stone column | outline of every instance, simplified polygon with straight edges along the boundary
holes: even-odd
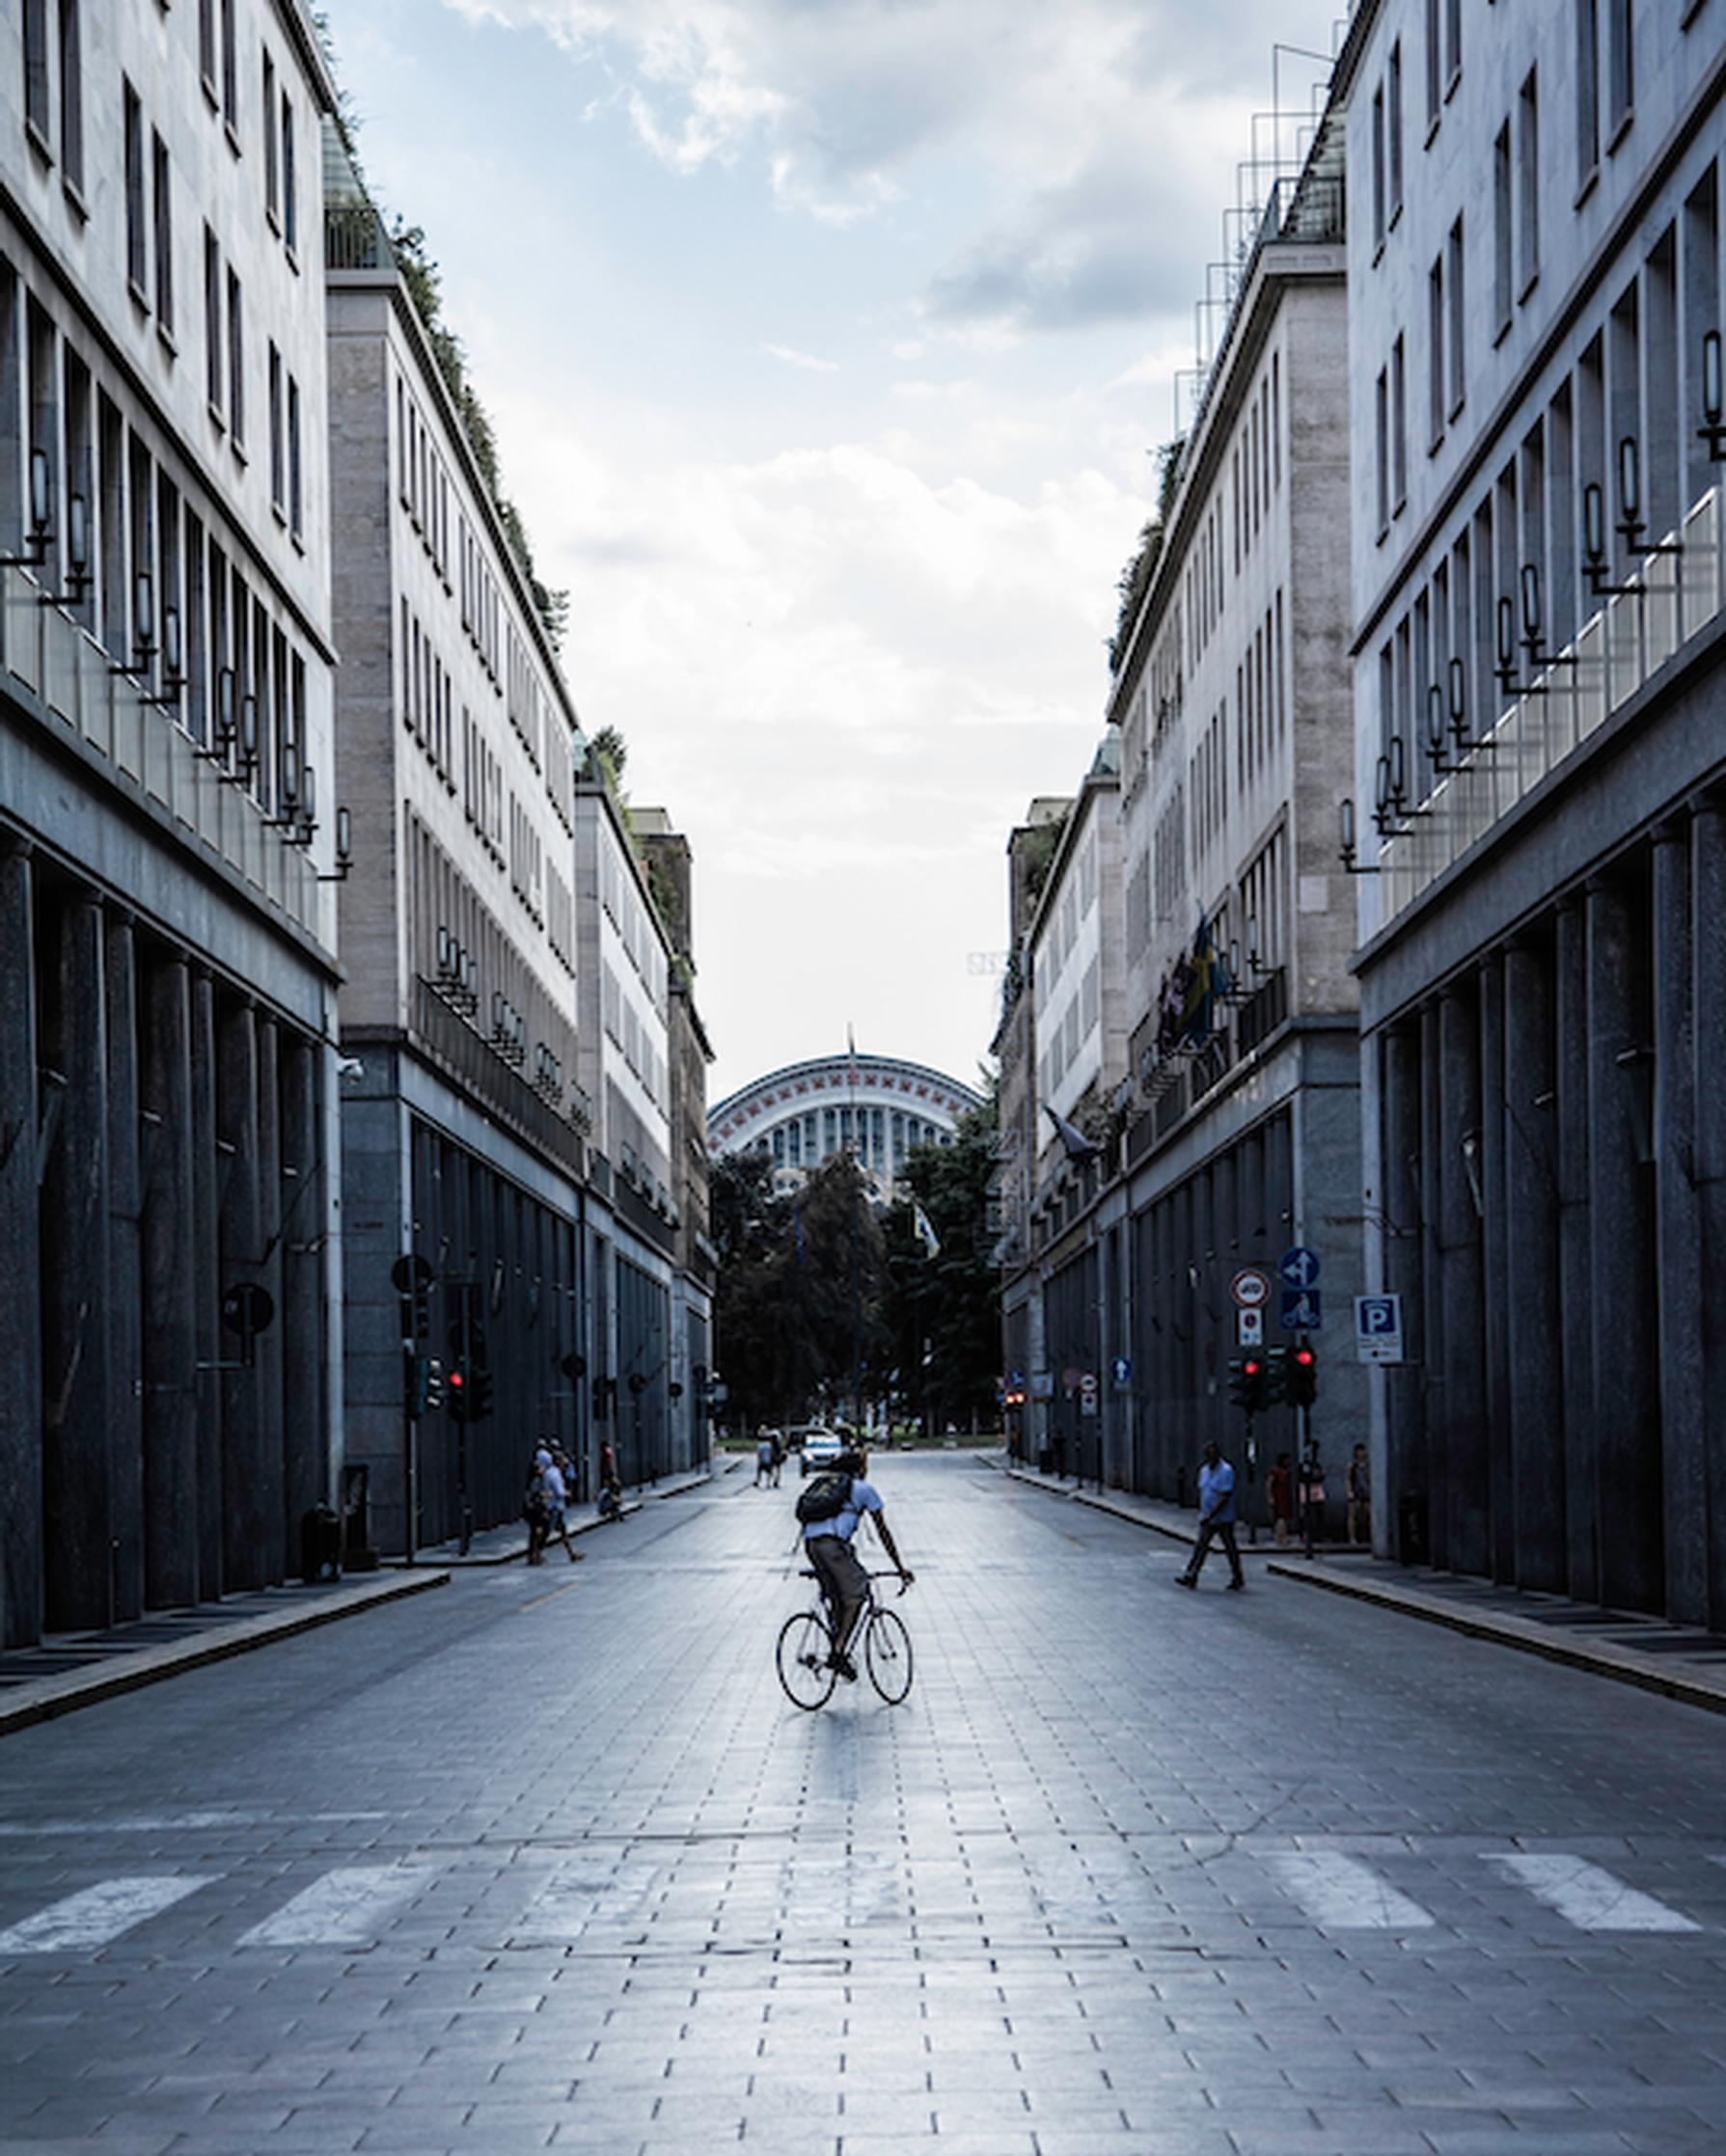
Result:
[[[191,984],[187,963],[178,953],[151,968],[147,988],[144,1103],[152,1123],[152,1157],[142,1224],[145,1394],[143,1403],[145,1600],[154,1607],[184,1605],[199,1597],[197,1492],[198,1396]]]
[[[215,1365],[224,1358],[224,1336],[219,1324],[221,1158],[218,1135],[218,1083],[220,1055],[215,987],[209,971],[196,968],[191,978],[191,1138],[192,1227],[189,1252],[195,1349],[195,1533],[197,1590],[200,1598],[215,1597],[224,1591],[224,1385]]]
[[[1548,951],[1521,941],[1511,943],[1504,957],[1504,1272],[1514,1286],[1515,1323],[1508,1326],[1508,1449],[1514,1464],[1516,1583],[1549,1592],[1563,1592],[1566,1580],[1558,1223],[1553,972]]]
[[[260,1247],[259,1186],[258,1049],[256,1014],[250,1005],[236,1004],[224,1014],[219,1034],[218,1121],[223,1183],[220,1207],[220,1292],[256,1279]],[[251,1367],[244,1367],[245,1342],[224,1327],[221,1340],[222,1392],[223,1581],[228,1591],[265,1585],[262,1495],[265,1482],[260,1370],[255,1353]]]
[[[1591,1353],[1593,1336],[1589,1126],[1590,1062],[1586,935],[1580,905],[1566,901],[1557,912],[1554,974],[1557,1178],[1565,1523],[1565,1583],[1571,1596],[1589,1602],[1600,1595],[1600,1493]]]
[[[1599,878],[1587,890],[1589,1060],[1590,1295],[1592,1366],[1601,1521],[1601,1599],[1609,1606],[1655,1610],[1664,1605],[1658,1391],[1653,1314],[1646,1295],[1654,1258],[1649,1187],[1631,1113],[1637,1055],[1645,1055],[1635,994],[1649,962],[1625,885],[1616,878]]]
[[[1382,1503],[1392,1553],[1406,1563],[1412,1555],[1401,1535],[1401,1500],[1413,1499],[1430,1508],[1433,1496],[1427,1475],[1421,1362],[1425,1351],[1421,1168],[1421,1100],[1420,1039],[1417,1026],[1398,1025],[1379,1036],[1384,1105],[1383,1165],[1384,1291],[1401,1296],[1407,1361],[1384,1369],[1386,1418],[1385,1460],[1373,1461],[1375,1489],[1384,1492]],[[1367,1280],[1366,1290],[1374,1292],[1380,1284]]]
[[[39,1639],[43,1624],[42,1427],[37,1011],[33,868],[27,845],[0,838],[0,1007],[8,1016],[0,1030],[0,1251],[5,1251],[9,1278],[0,1302],[0,1363],[8,1377],[0,1392],[0,1647],[27,1646]]]
[[[1430,1000],[1419,1013],[1419,1189],[1421,1312],[1421,1428],[1431,1561],[1439,1568],[1450,1566],[1450,1422],[1444,1385],[1445,1322],[1441,1234],[1442,1197],[1439,1160],[1444,1138],[1441,1100],[1440,1024],[1438,1004]]]
[[[1691,822],[1692,951],[1695,1149],[1701,1277],[1712,1283],[1726,1280],[1726,797],[1712,795],[1695,803]],[[1726,1625],[1726,1296],[1716,1293],[1701,1296],[1698,1340],[1702,1373],[1701,1444],[1709,1474],[1706,1500],[1711,1624]]]
[[[103,918],[99,900],[91,891],[71,897],[60,918],[58,940],[59,1038],[51,1045],[60,1080],[60,1108],[43,1188],[43,1234],[46,1623],[49,1629],[79,1629],[108,1624],[112,1607],[109,1452],[112,1406],[108,1341],[110,1281]]]
[[[1481,1218],[1473,1192],[1480,1171],[1482,1107],[1477,988],[1445,991],[1439,1001],[1439,1227],[1442,1338],[1439,1347],[1440,1401],[1447,1435],[1446,1506],[1449,1523],[1448,1564],[1462,1572],[1486,1572],[1490,1561],[1488,1463],[1483,1406],[1484,1363]]]
[[[1709,1614],[1708,1548],[1709,1517],[1702,1348],[1703,1303],[1719,1290],[1704,1271],[1696,1170],[1696,1075],[1693,1014],[1693,943],[1688,830],[1682,821],[1658,827],[1653,844],[1653,1119],[1659,1413],[1666,1613],[1679,1622],[1707,1625]]]
[[[261,1015],[257,1022],[257,1147],[258,1269],[254,1276],[271,1297],[275,1317],[254,1345],[259,1378],[258,1520],[260,1539],[259,1560],[264,1581],[276,1583],[288,1576],[288,1547],[285,1509],[285,1450],[286,1421],[283,1386],[284,1264],[285,1215],[293,1193],[282,1175],[280,1068],[280,1030],[275,1020]]]
[[[306,1509],[332,1500],[327,1474],[327,1436],[321,1378],[321,1300],[325,1167],[318,1143],[315,1051],[303,1036],[288,1035],[282,1069],[284,1205],[288,1211],[282,1256],[283,1300],[281,1323],[283,1364],[285,1504],[289,1536],[288,1569],[298,1563],[292,1537]]]
[[[1501,956],[1485,961],[1479,978],[1480,1097],[1478,1171],[1483,1199],[1480,1222],[1483,1365],[1482,1432],[1487,1453],[1487,1487],[1490,1497],[1490,1542],[1487,1566],[1494,1579],[1509,1583],[1517,1579],[1515,1483],[1515,1460],[1510,1439],[1509,1375],[1511,1292],[1507,1267],[1505,1049],[1506,1045],[1505,969]]]
[[[130,914],[110,910],[104,950],[106,1010],[109,1235],[108,1341],[111,1368],[108,1476],[114,1619],[137,1618],[144,1605],[143,1377],[141,1235],[144,1166],[140,1118],[138,997],[134,927]]]

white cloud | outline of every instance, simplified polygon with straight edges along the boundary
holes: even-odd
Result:
[[[838,363],[803,352],[795,348],[776,343],[765,343],[761,348],[764,353],[797,368],[823,373],[831,373],[839,371]]]

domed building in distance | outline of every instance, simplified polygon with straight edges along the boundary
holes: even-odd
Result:
[[[717,1103],[707,1114],[708,1144],[711,1155],[767,1150],[773,1158],[776,1187],[787,1190],[835,1154],[853,1150],[874,1191],[884,1203],[891,1198],[894,1181],[911,1151],[919,1145],[951,1143],[960,1115],[983,1105],[978,1092],[925,1065],[859,1051],[803,1062],[769,1073]]]

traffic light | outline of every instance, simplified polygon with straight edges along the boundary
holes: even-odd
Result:
[[[406,1356],[407,1410],[410,1419],[418,1420],[425,1414],[442,1408],[445,1404],[445,1387],[442,1366],[438,1359],[411,1353]]]
[[[1289,1354],[1287,1396],[1290,1403],[1299,1407],[1310,1406],[1317,1396],[1317,1375],[1316,1352],[1309,1343],[1303,1340]]]
[[[426,1411],[434,1411],[443,1408],[447,1400],[442,1361],[435,1357],[425,1357],[421,1364],[424,1374],[424,1399]]]
[[[1278,1347],[1271,1349],[1267,1354],[1261,1405],[1268,1407],[1281,1404],[1290,1397],[1289,1384],[1288,1349]]]
[[[487,1419],[493,1410],[492,1395],[493,1379],[489,1368],[472,1367],[467,1375],[465,1415],[468,1422],[478,1423]]]
[[[1251,1352],[1232,1359],[1230,1365],[1229,1401],[1249,1415],[1260,1410],[1266,1403],[1264,1395],[1266,1372],[1265,1358],[1261,1353]]]
[[[470,1420],[472,1404],[469,1368],[464,1362],[456,1361],[452,1365],[447,1378],[447,1389],[449,1411],[455,1422],[464,1423]]]

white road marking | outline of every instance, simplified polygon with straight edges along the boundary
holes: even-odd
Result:
[[[1571,1854],[1484,1853],[1483,1861],[1519,1883],[1578,1929],[1589,1931],[1694,1932],[1703,1927],[1653,1897],[1631,1888],[1608,1870]]]
[[[98,1949],[205,1885],[204,1876],[145,1875],[111,1878],[62,1899],[0,1933],[0,1955],[63,1952]]]
[[[326,1873],[241,1937],[239,1946],[291,1947],[324,1945],[357,1946],[372,1943],[382,1923],[420,1892],[436,1867],[425,1864],[395,1864],[336,1869]]]
[[[537,1891],[510,1936],[513,1944],[558,1944],[581,1937],[592,1925],[620,1926],[640,1918],[664,1869],[657,1861],[639,1857],[613,1865],[591,1858],[559,1865]]]
[[[104,1833],[164,1832],[285,1823],[286,1815],[271,1812],[237,1810],[207,1811],[87,1820],[61,1819],[37,1823],[0,1822],[0,1838],[71,1837],[85,1839]],[[385,1811],[293,1814],[290,1824],[366,1822],[389,1817]]]
[[[1387,1885],[1369,1866],[1351,1856],[1336,1852],[1312,1851],[1272,1855],[1267,1859],[1282,1886],[1319,1925],[1328,1929],[1353,1928],[1401,1930],[1432,1926],[1435,1920],[1426,1909]]]

